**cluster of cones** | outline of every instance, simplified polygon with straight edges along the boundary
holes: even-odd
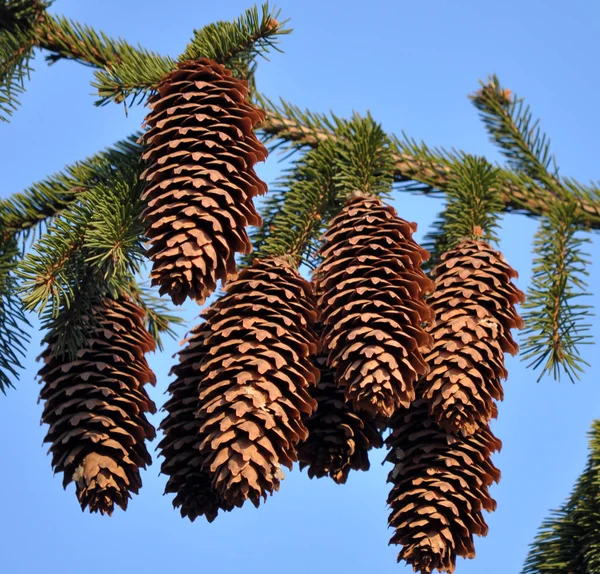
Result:
[[[510,281],[517,273],[485,242],[469,239],[445,254],[430,279],[420,267],[430,255],[411,238],[417,226],[403,220],[378,198],[356,194],[330,223],[320,253],[322,262],[308,283],[287,257],[264,257],[237,274],[234,255],[251,249],[245,227],[260,224],[252,198],[267,189],[252,167],[267,155],[252,131],[263,115],[246,101],[248,86],[211,61],[184,62],[158,86],[147,121],[144,217],[151,246],[152,280],[178,304],[189,297],[201,303],[223,281],[226,293],[203,313],[204,322],[191,332],[174,368],[159,447],[167,486],[183,516],[213,520],[220,510],[228,511],[250,500],[255,505],[279,488],[284,470],[298,461],[313,477],[329,476],[338,483],[345,482],[350,471],[369,469],[368,450],[383,445],[382,430],[389,428],[388,449],[392,542],[402,546],[399,556],[421,572],[453,571],[457,556],[473,556],[473,536],[487,533],[482,511],[495,507],[487,488],[500,477],[489,457],[501,446],[488,427],[502,397],[503,353],[517,351],[509,331],[522,325],[513,307],[524,297]],[[155,435],[144,414],[155,410],[142,385],[155,381],[143,355],[154,347],[142,324],[143,312],[128,299],[105,299],[94,308],[96,330],[74,361],[53,353],[54,342],[49,340],[42,372],[44,411],[55,469],[64,472],[64,485],[74,480],[82,507],[110,513],[116,504],[124,508],[140,484],[139,469],[151,460],[143,443]]]

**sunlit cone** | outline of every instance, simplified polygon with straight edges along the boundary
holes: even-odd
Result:
[[[398,411],[391,420],[392,433],[385,441],[390,450],[386,460],[394,465],[387,479],[393,486],[387,501],[391,509],[389,524],[395,531],[389,543],[403,546],[397,560],[405,560],[417,572],[428,574],[435,569],[441,572],[454,572],[456,557],[473,558],[475,553],[473,536],[486,536],[488,529],[482,514],[482,510],[493,511],[496,505],[487,488],[500,479],[500,473],[490,460],[491,454],[501,448],[501,442],[493,436],[488,426],[479,427],[474,435],[467,437],[458,437],[440,429],[428,415],[426,402],[418,398],[409,409]]]
[[[319,372],[313,365],[310,356],[317,351],[317,338],[313,327],[317,316],[312,288],[285,258],[265,258],[244,269],[236,280],[230,282],[225,295],[204,312],[210,333],[206,340],[208,354],[199,366],[202,376],[199,395],[200,451],[205,458],[205,467],[212,475],[212,484],[224,501],[238,507],[248,499],[258,507],[261,498],[278,489],[283,475],[281,465],[290,468],[297,459],[296,446],[309,435],[302,419],[315,411],[316,403],[309,393],[309,387],[317,383]]]
[[[436,316],[436,322],[429,330],[434,340],[434,346],[424,357],[431,369],[423,383],[423,393],[429,402],[430,413],[443,428],[452,433],[472,434],[480,424],[486,425],[496,413],[494,401],[503,399],[502,379],[507,377],[504,361],[504,352],[514,354],[519,350],[511,335],[511,329],[523,327],[523,323],[515,309],[515,304],[524,302],[524,294],[510,281],[518,275],[506,262],[501,254],[482,241],[467,240],[444,254],[434,272],[435,292],[427,299]]]
[[[253,129],[264,117],[264,113],[249,102],[247,82],[234,78],[223,66],[206,59],[179,63],[176,69],[159,83],[156,94],[149,101],[150,111],[145,122],[148,128],[142,139],[146,149],[142,156],[148,166],[141,176],[145,183],[143,198],[147,204],[143,214],[150,246],[148,253],[153,263],[151,274],[153,284],[159,285],[161,294],[169,293],[174,303],[181,304],[188,296],[201,303],[215,290],[219,280],[224,281],[236,273],[235,253],[250,253],[251,245],[246,229],[248,225],[260,225],[261,220],[253,204],[253,197],[266,192],[267,186],[256,176],[253,165],[267,157],[266,148],[256,139]]]
[[[200,442],[199,438],[200,420],[195,416],[199,406],[200,363],[207,354],[206,339],[209,333],[204,323],[194,329],[186,341],[186,346],[180,353],[179,363],[171,369],[176,378],[169,386],[168,391],[170,398],[163,407],[167,414],[160,427],[165,436],[159,445],[160,453],[164,458],[161,468],[162,473],[169,476],[164,493],[175,493],[173,505],[180,508],[181,515],[193,521],[199,516],[205,516],[210,523],[216,518],[219,510],[230,510],[231,506],[225,503],[211,485],[211,478],[208,472],[203,469],[203,457],[199,450]]]
[[[383,443],[381,435],[374,420],[369,414],[355,412],[351,404],[345,401],[344,390],[337,386],[332,372],[326,365],[326,357],[320,356],[314,360],[321,372],[320,380],[317,386],[311,389],[311,394],[317,402],[317,411],[305,420],[309,435],[307,440],[298,446],[298,456],[301,470],[306,466],[309,478],[330,476],[337,484],[344,484],[351,470],[368,470],[370,466],[368,453],[371,448],[380,448]]]
[[[421,353],[431,345],[431,336],[424,331],[423,324],[432,320],[432,312],[422,298],[433,289],[433,284],[421,269],[421,265],[430,255],[411,238],[417,226],[399,218],[393,208],[385,205],[376,197],[359,197],[350,198],[342,210],[331,222],[320,251],[323,261],[313,275],[324,327],[322,342],[328,357],[328,365],[336,371],[337,384],[345,390],[346,399],[352,403],[356,411],[364,411],[378,417],[390,417],[396,408],[409,406],[414,397],[414,381],[428,370]]]
[[[146,413],[156,411],[156,407],[143,388],[146,383],[155,384],[155,377],[149,367],[144,354],[155,349],[155,343],[143,325],[144,313],[136,304],[123,299],[107,299],[94,306],[91,313],[93,330],[84,348],[79,350],[75,360],[52,355],[57,339],[52,333],[46,339],[48,345],[42,356],[45,364],[39,372],[43,385],[40,396],[44,403],[42,419],[49,427],[45,441],[51,444],[52,464],[55,472],[63,472],[63,487],[75,481],[77,496],[83,509],[88,507],[90,511],[111,514],[116,504],[125,510],[132,493],[137,493],[141,485],[140,470],[152,461],[144,441],[154,439],[155,431],[146,418]]]

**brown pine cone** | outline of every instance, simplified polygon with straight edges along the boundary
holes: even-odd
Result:
[[[317,351],[317,339],[314,327],[317,315],[311,286],[284,257],[256,260],[228,285],[225,295],[204,312],[207,327],[211,332],[206,341],[208,354],[199,366],[202,377],[200,385],[200,451],[205,461],[205,467],[211,474],[214,488],[227,503],[240,507],[248,498],[257,507],[261,498],[278,489],[283,475],[281,464],[289,468],[297,458],[296,445],[307,438],[308,433],[302,419],[315,411],[316,403],[310,396],[309,387],[317,383],[319,373],[309,357]]]
[[[225,281],[236,274],[235,253],[250,253],[251,244],[245,228],[249,225],[260,226],[261,220],[253,204],[254,197],[267,191],[266,184],[256,176],[253,165],[267,158],[267,150],[256,138],[253,129],[264,117],[264,113],[248,102],[248,83],[235,78],[221,65],[206,59],[179,63],[177,69],[163,79],[157,87],[157,94],[149,99],[150,111],[145,122],[149,129],[142,137],[146,150],[142,156],[148,166],[141,177],[147,183],[142,197],[148,204],[142,215],[151,246],[148,253],[153,263],[151,275],[153,284],[159,285],[161,294],[168,293],[175,304],[182,304],[189,295],[200,304],[216,289],[218,280]]]
[[[189,518],[192,522],[199,516],[205,516],[210,523],[216,518],[219,510],[231,510],[232,507],[224,502],[211,485],[211,476],[203,468],[204,459],[199,450],[200,442],[199,434],[200,420],[195,416],[199,406],[199,386],[201,379],[200,364],[207,354],[208,350],[205,341],[209,333],[204,323],[195,328],[186,340],[187,345],[180,353],[179,363],[173,367],[171,374],[176,374],[176,379],[169,385],[168,392],[171,397],[162,408],[168,413],[160,427],[165,436],[158,446],[164,459],[160,472],[169,476],[164,493],[174,493],[173,507],[180,507],[181,516]]]
[[[399,406],[407,407],[415,397],[414,382],[428,370],[421,353],[431,345],[431,336],[424,331],[423,324],[433,319],[432,312],[422,298],[433,289],[433,284],[421,269],[421,265],[430,255],[411,238],[416,226],[398,217],[394,209],[374,197],[354,197],[348,201],[340,213],[332,219],[320,251],[323,261],[313,275],[324,327],[322,343],[328,354],[328,366],[335,369],[337,384],[345,390],[346,400],[351,401],[356,411],[364,411],[376,417],[389,417]]]
[[[144,354],[155,349],[155,342],[143,325],[144,313],[136,304],[124,299],[106,299],[92,308],[93,331],[85,347],[79,350],[75,361],[53,353],[57,338],[51,333],[46,339],[48,345],[41,357],[45,364],[39,372],[43,386],[39,397],[45,402],[41,421],[49,425],[45,442],[51,443],[52,463],[55,472],[64,472],[63,483],[64,488],[73,480],[76,484],[76,492],[82,508],[89,507],[90,511],[111,514],[115,504],[125,510],[132,492],[136,494],[141,486],[140,467],[144,468],[152,462],[144,440],[155,438],[155,430],[145,417],[157,409],[143,387],[147,383],[155,384],[155,377],[149,367]]]
[[[441,572],[454,572],[456,557],[471,558],[475,556],[473,535],[486,536],[488,529],[481,510],[494,511],[497,503],[489,496],[488,487],[500,479],[500,473],[490,460],[491,454],[501,449],[501,442],[495,438],[488,426],[481,427],[470,437],[457,437],[442,430],[430,419],[426,402],[418,398],[408,410],[398,412],[391,420],[392,433],[385,441],[390,450],[386,460],[394,465],[387,479],[393,486],[387,501],[391,509],[389,524],[395,531],[389,543],[403,546],[397,561],[404,560],[413,567],[414,571],[429,574],[435,569]]]
[[[524,302],[524,294],[510,281],[518,275],[505,261],[501,254],[482,241],[467,240],[443,255],[439,264],[434,271],[435,291],[427,300],[435,313],[436,322],[428,329],[434,340],[433,348],[424,356],[431,370],[423,382],[423,392],[429,403],[430,413],[438,423],[450,433],[473,434],[479,425],[485,425],[495,416],[496,408],[493,400],[503,400],[502,380],[507,377],[504,361],[504,351],[516,355],[518,348],[511,335],[511,329],[522,328],[523,324],[515,309],[515,304]]]
[[[308,431],[308,439],[298,446],[298,457],[301,469],[307,467],[309,478],[329,476],[338,484],[345,484],[350,470],[368,470],[370,466],[368,453],[371,448],[380,448],[383,444],[383,440],[375,422],[368,413],[358,413],[354,411],[351,404],[345,401],[344,390],[338,387],[334,378],[334,374],[326,365],[326,357],[320,356],[315,359],[315,363],[321,370],[320,380],[317,386],[311,389],[311,395],[317,402],[317,410],[305,421]]]

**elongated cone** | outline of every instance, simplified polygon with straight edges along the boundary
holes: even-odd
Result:
[[[320,252],[323,261],[313,275],[324,326],[322,344],[328,355],[327,364],[336,371],[337,384],[345,390],[346,400],[351,401],[356,411],[364,411],[376,417],[388,417],[400,406],[408,407],[415,397],[414,381],[428,371],[421,352],[431,345],[431,336],[426,333],[422,325],[432,320],[432,312],[422,298],[433,289],[433,284],[419,267],[430,255],[411,238],[417,226],[398,217],[394,209],[385,205],[376,197],[359,197],[350,198],[340,213],[332,219]]]
[[[326,365],[326,357],[320,355],[314,360],[321,372],[319,384],[311,390],[311,394],[317,402],[317,411],[307,419],[308,439],[298,446],[298,456],[301,470],[306,467],[310,478],[330,476],[338,485],[346,482],[350,470],[368,470],[370,466],[368,453],[371,448],[380,448],[383,444],[382,436],[375,421],[369,414],[355,412],[351,404],[345,401],[344,390],[337,386],[333,372]]]
[[[149,128],[142,138],[147,149],[142,156],[148,165],[141,177],[145,182],[143,198],[148,204],[142,215],[151,247],[148,253],[153,263],[151,274],[153,284],[159,285],[161,294],[168,293],[175,304],[180,304],[189,296],[201,304],[216,288],[218,280],[224,281],[236,273],[235,253],[250,253],[251,244],[245,228],[249,225],[260,225],[261,220],[253,204],[253,197],[266,192],[267,188],[254,172],[254,163],[266,159],[267,152],[252,130],[265,114],[247,101],[248,91],[247,82],[234,78],[223,66],[206,59],[179,63],[177,69],[159,82],[156,95],[149,99],[150,112],[144,121]]]
[[[200,452],[200,421],[196,416],[199,405],[200,364],[207,354],[208,349],[205,342],[209,332],[204,323],[194,329],[186,341],[187,345],[180,353],[179,363],[173,367],[172,372],[176,377],[167,390],[171,397],[162,408],[168,413],[159,427],[165,435],[158,448],[164,460],[161,466],[161,472],[169,476],[164,493],[174,493],[173,507],[179,507],[182,517],[188,517],[192,522],[199,516],[205,516],[210,523],[217,517],[219,510],[231,510],[231,506],[224,502],[212,486],[211,477],[203,467],[204,458]]]
[[[297,459],[296,448],[299,442],[306,440],[308,433],[302,419],[315,411],[316,403],[310,396],[308,388],[316,383],[319,375],[310,358],[317,350],[317,339],[314,327],[317,315],[311,286],[285,258],[265,258],[244,269],[236,280],[229,283],[225,295],[204,312],[210,333],[207,339],[208,354],[199,366],[202,376],[200,387],[200,450],[212,479],[212,484],[225,502],[240,507],[248,498],[257,507],[261,498],[278,489],[283,473],[280,465],[290,468]]]
[[[423,382],[424,396],[429,402],[430,413],[443,428],[452,433],[473,434],[479,425],[486,425],[497,411],[493,400],[503,400],[502,379],[507,377],[504,361],[504,352],[517,353],[518,347],[511,335],[511,329],[523,327],[523,323],[515,309],[515,304],[524,302],[524,294],[510,281],[518,275],[506,262],[501,254],[482,241],[467,240],[443,255],[439,264],[434,271],[435,290],[428,300],[436,316],[435,324],[428,329],[434,340],[434,346],[424,357],[431,370]]]
[[[501,442],[493,436],[488,426],[482,426],[470,437],[457,437],[442,430],[429,418],[427,403],[418,398],[409,409],[398,411],[391,420],[392,433],[385,441],[390,450],[386,460],[394,465],[387,479],[393,485],[388,500],[391,510],[389,524],[395,531],[389,543],[403,546],[397,561],[404,560],[417,572],[429,574],[435,569],[441,572],[454,572],[456,557],[473,558],[475,554],[473,535],[486,536],[488,529],[481,510],[493,511],[496,505],[487,488],[500,479],[500,473],[490,460],[491,454],[501,448]]]
[[[146,413],[156,411],[156,407],[144,388],[145,383],[155,384],[155,377],[149,367],[144,354],[155,349],[155,342],[143,325],[144,313],[136,304],[124,299],[106,299],[94,306],[92,311],[94,331],[84,348],[80,349],[74,361],[52,354],[57,338],[51,333],[47,339],[48,345],[42,356],[45,364],[39,372],[43,385],[40,396],[44,403],[42,421],[50,426],[45,441],[51,444],[52,464],[55,472],[63,472],[63,487],[74,481],[82,510],[89,506],[90,511],[111,514],[116,504],[125,510],[132,492],[136,494],[141,486],[140,470],[152,461],[144,440],[154,438],[155,430],[146,418]]]

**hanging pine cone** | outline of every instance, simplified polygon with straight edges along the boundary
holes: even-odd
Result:
[[[144,312],[136,305],[124,299],[115,300],[107,298],[94,306],[91,313],[93,329],[85,347],[79,350],[76,359],[70,360],[53,354],[57,339],[52,333],[45,341],[49,344],[41,357],[45,364],[39,372],[43,386],[39,397],[45,402],[41,421],[50,426],[44,442],[51,443],[52,465],[56,472],[64,472],[63,483],[64,488],[73,480],[76,484],[76,492],[82,508],[89,507],[90,511],[111,514],[116,504],[125,510],[132,492],[136,494],[141,486],[140,468],[152,462],[144,441],[154,439],[155,431],[144,415],[157,409],[143,387],[147,383],[155,384],[155,378],[146,361],[144,354],[155,349],[155,343],[143,325]]]
[[[200,366],[201,378],[199,398],[200,450],[213,481],[213,486],[224,500],[231,505],[240,506],[248,499],[257,507],[261,498],[278,489],[282,476],[281,465],[290,468],[297,459],[296,445],[307,438],[307,430],[301,419],[315,411],[316,403],[310,396],[308,388],[316,383],[319,373],[309,357],[317,351],[317,338],[313,327],[317,316],[311,286],[285,258],[265,258],[244,269],[236,280],[229,283],[226,294],[204,312],[210,333],[206,341],[209,351]]]
[[[434,286],[419,267],[430,255],[411,238],[416,226],[398,217],[394,209],[374,197],[354,197],[348,201],[340,213],[332,219],[320,252],[323,262],[315,272],[314,278],[324,325],[323,348],[328,350],[328,366],[335,369],[337,384],[345,389],[346,400],[351,401],[356,411],[364,411],[378,417],[388,417],[400,406],[408,407],[414,398],[414,381],[428,370],[421,351],[431,345],[431,338],[421,325],[432,320],[432,312],[422,299]]]
[[[149,128],[142,138],[147,148],[142,157],[149,165],[140,178],[147,183],[142,197],[148,204],[142,215],[146,225],[146,233],[151,245],[148,253],[153,263],[151,274],[153,284],[159,285],[161,294],[168,293],[175,304],[180,304],[189,296],[201,304],[216,288],[218,280],[224,281],[236,273],[235,253],[250,253],[251,244],[245,228],[249,225],[260,225],[261,221],[253,203],[253,197],[266,192],[267,186],[256,176],[253,165],[267,158],[266,150],[252,130],[265,114],[247,101],[248,89],[247,82],[236,79],[221,65],[206,59],[182,63],[157,86],[157,94],[148,100],[151,111],[144,121]]]
[[[320,356],[314,360],[321,372],[319,384],[311,390],[311,394],[317,402],[317,410],[313,415],[307,418],[306,423],[309,435],[307,440],[298,446],[298,457],[301,469],[308,467],[309,478],[329,476],[339,485],[346,482],[350,470],[368,470],[370,466],[368,452],[372,448],[380,448],[383,444],[382,438],[374,420],[368,414],[355,412],[350,403],[345,401],[344,390],[337,386],[333,373],[326,365],[326,357]]]
[[[389,524],[395,531],[389,543],[403,545],[397,558],[413,566],[414,571],[429,574],[435,569],[441,572],[454,572],[456,557],[471,558],[475,556],[473,535],[485,536],[488,529],[481,510],[493,511],[496,505],[487,488],[500,479],[500,473],[490,460],[491,454],[501,448],[501,442],[493,436],[488,426],[481,427],[470,437],[457,437],[442,430],[430,419],[426,402],[418,398],[409,409],[395,414],[391,421],[392,433],[385,442],[390,449],[386,460],[394,465],[387,480],[393,485],[388,500],[391,510]]]
[[[515,309],[515,304],[524,302],[524,294],[510,281],[518,275],[495,250],[483,241],[466,240],[443,255],[439,264],[434,271],[435,291],[427,300],[436,315],[436,323],[429,329],[435,344],[425,358],[431,370],[423,382],[423,396],[429,400],[431,414],[439,425],[451,433],[473,434],[479,425],[486,425],[495,415],[496,408],[493,400],[503,400],[502,379],[507,377],[503,352],[514,354],[519,350],[509,331],[514,328],[522,328],[523,324]]]
[[[164,493],[174,493],[173,507],[180,507],[181,517],[188,517],[192,522],[199,516],[205,516],[210,523],[216,518],[219,510],[231,510],[231,506],[226,504],[212,487],[210,474],[203,469],[203,459],[199,450],[199,439],[200,421],[196,416],[199,405],[200,364],[208,352],[205,342],[209,332],[204,323],[193,330],[186,342],[186,347],[179,353],[180,361],[171,371],[177,378],[169,385],[168,392],[171,396],[162,409],[168,413],[160,426],[165,435],[159,445],[160,453],[164,458],[160,472],[169,476]]]

